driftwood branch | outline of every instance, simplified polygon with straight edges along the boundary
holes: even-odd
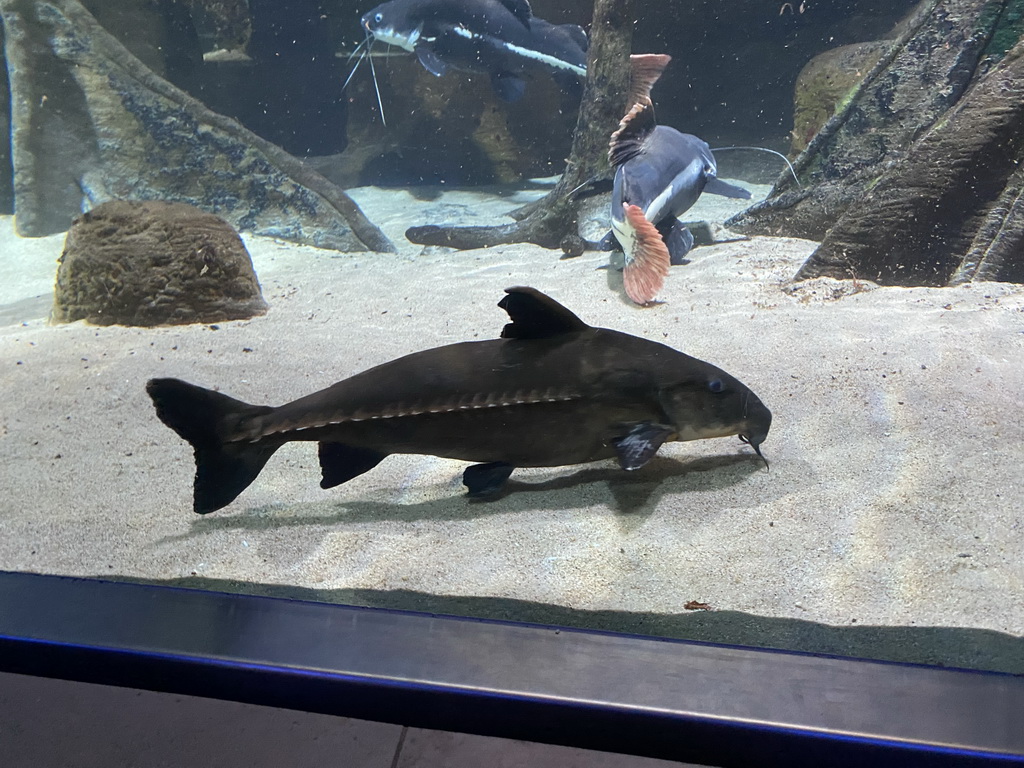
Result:
[[[78,0],[0,0],[0,16],[5,34],[5,57],[10,80],[16,225],[21,235],[40,236],[64,230],[81,211],[83,197],[93,206],[110,199],[158,199],[187,202],[224,217],[237,228],[334,249],[394,252],[395,248],[343,190],[277,146],[253,134],[232,119],[216,113],[147,68],[125,46],[103,28]]]
[[[634,0],[595,0],[587,67],[588,73],[570,155],[565,171],[552,191],[542,199],[520,210],[521,219],[515,223],[494,226],[462,227],[423,226],[410,228],[405,235],[412,242],[427,245],[440,245],[462,249],[471,249],[516,242],[529,242],[548,248],[564,247],[567,251],[579,245],[577,230],[578,202],[572,193],[580,186],[596,179],[611,177],[607,157],[608,140],[625,110],[625,102],[630,80],[629,58],[632,42]]]
[[[867,279],[890,285],[943,285],[975,279],[1019,280],[1024,269],[1024,178],[1019,170],[1024,159],[1024,42],[1020,42],[1024,0],[925,0],[889,52],[850,95],[845,104],[794,163],[803,188],[781,179],[767,200],[726,222],[728,227],[748,233],[804,237],[822,242],[797,274],[798,280],[820,276]]]

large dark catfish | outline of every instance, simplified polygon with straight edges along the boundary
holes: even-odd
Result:
[[[497,494],[515,467],[541,467],[577,464],[615,457],[624,470],[638,469],[653,457],[663,442],[737,435],[758,453],[770,429],[771,413],[747,387],[723,370],[661,344],[612,330],[590,327],[556,301],[532,288],[515,287],[498,303],[512,318],[497,340],[458,343],[414,353],[365,371],[317,392],[278,407],[251,405],[177,379],[151,379],[146,386],[160,419],[194,447],[197,468],[194,487],[194,510],[203,515],[228,505],[255,479],[273,453],[287,441],[318,441],[323,488],[335,487],[371,469],[392,453],[426,454],[475,462],[462,477],[471,497]]]

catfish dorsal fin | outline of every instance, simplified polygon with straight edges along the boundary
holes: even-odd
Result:
[[[614,167],[621,165],[641,152],[643,142],[656,126],[653,104],[649,98],[645,98],[633,106],[620,122],[618,128],[611,136],[608,159],[610,164]]]
[[[506,8],[522,23],[529,29],[530,27],[530,20],[532,16],[532,10],[528,0],[498,0],[498,2]]]
[[[630,58],[630,88],[627,104],[631,106],[639,102],[649,99],[652,88],[670,62],[671,56],[664,54],[632,54]]]
[[[587,324],[566,308],[548,296],[531,287],[518,286],[506,289],[506,295],[497,305],[507,312],[512,321],[503,327],[501,338],[524,339],[541,339],[588,328]]]
[[[589,45],[589,39],[585,31],[581,26],[574,24],[562,24],[557,27],[564,31],[580,48],[584,52],[588,51]]]

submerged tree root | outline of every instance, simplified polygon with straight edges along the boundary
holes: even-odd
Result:
[[[542,199],[519,209],[520,220],[513,224],[465,227],[419,226],[408,229],[405,236],[412,242],[424,245],[438,245],[461,249],[473,249],[511,243],[528,242],[547,248],[560,248],[567,253],[577,253],[585,244],[578,235],[579,201],[578,189],[598,180],[611,178],[607,155],[608,139],[621,117],[630,83],[629,57],[632,41],[634,0],[595,0],[587,67],[588,75],[566,170],[552,191]]]

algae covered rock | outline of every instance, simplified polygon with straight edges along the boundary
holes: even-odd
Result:
[[[1018,23],[999,11],[1005,4],[999,0],[929,0],[923,3],[899,26],[902,31],[871,71],[860,80],[832,117],[793,163],[801,186],[782,176],[767,199],[725,222],[730,229],[747,234],[762,234],[823,240],[844,214],[863,200],[929,129],[943,124],[947,112],[960,101],[975,80],[991,69],[1006,51],[990,47],[1001,27]],[[874,279],[871,273],[857,276]]]
[[[791,154],[795,156],[804,150],[815,135],[836,112],[844,100],[852,95],[855,87],[877,63],[883,54],[892,45],[888,40],[847,45],[827,51],[811,59],[798,76],[795,87],[794,104],[794,128],[792,133]]]
[[[215,322],[249,318],[267,311],[248,252],[237,233],[222,219],[185,203],[110,201],[79,217],[69,230],[58,266],[52,322],[71,322],[83,319],[101,325],[119,324],[144,326]]]

